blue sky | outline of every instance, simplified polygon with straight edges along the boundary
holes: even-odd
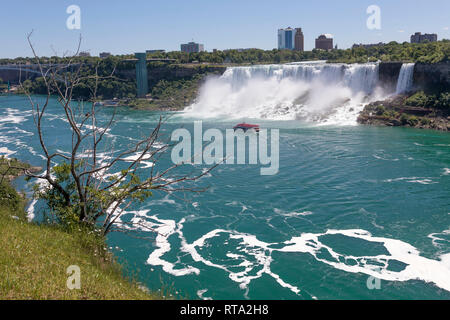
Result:
[[[349,47],[354,43],[369,43],[395,41],[408,41],[411,34],[417,31],[438,33],[439,39],[450,38],[450,0],[411,1],[403,0],[323,0],[319,1],[299,0],[270,1],[262,0],[130,0],[126,1],[106,0],[77,0],[9,1],[3,0],[0,7],[0,58],[32,55],[26,43],[26,34],[34,29],[33,41],[38,49],[38,55],[52,55],[55,50],[60,55],[66,51],[74,50],[80,33],[83,37],[82,48],[95,55],[103,51],[119,54],[129,53],[151,49],[179,50],[179,44],[193,40],[205,44],[205,49],[254,48],[271,49],[277,47],[277,29],[284,27],[302,27],[305,35],[305,50],[313,49],[315,37],[323,33],[333,34],[335,41],[341,49]],[[366,26],[367,15],[366,10],[369,5],[377,5],[381,8],[382,30],[369,30]],[[66,21],[69,16],[66,12],[66,8],[73,3],[81,8],[81,30],[70,30],[66,28]]]

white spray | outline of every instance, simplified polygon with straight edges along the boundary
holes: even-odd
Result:
[[[209,79],[201,89],[197,102],[186,109],[187,115],[200,118],[225,116],[229,118],[257,118],[283,120],[301,119],[328,123],[333,122],[341,124],[356,124],[356,117],[366,103],[370,102],[377,95],[378,71],[378,63],[356,64],[352,65],[338,64],[328,64],[324,62],[307,62],[281,65],[262,65],[246,67],[229,67],[221,77]]]

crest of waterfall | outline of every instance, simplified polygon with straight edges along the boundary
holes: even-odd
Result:
[[[198,117],[258,118],[284,120],[301,119],[322,122],[346,122],[356,123],[356,116],[375,93],[378,81],[378,63],[356,64],[351,65],[339,64],[330,64],[323,62],[309,62],[279,65],[262,65],[243,67],[229,67],[221,77],[209,79],[203,86],[196,102],[185,110],[188,115]]]
[[[397,83],[396,94],[399,94],[411,91],[413,84],[413,77],[415,64],[413,63],[406,63],[408,64],[403,64],[400,71],[399,78]]]

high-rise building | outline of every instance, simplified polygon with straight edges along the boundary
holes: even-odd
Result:
[[[111,56],[111,53],[107,52],[101,52],[99,55],[100,58],[107,58],[107,57]]]
[[[283,29],[279,29],[278,32],[278,49],[283,50],[281,49],[286,49],[291,50],[294,48],[293,46],[295,42],[295,34],[294,30],[290,26],[289,28]]]
[[[193,42],[190,42],[186,44],[181,44],[181,50],[182,52],[191,53],[196,53],[205,51],[204,49],[204,45],[202,44],[197,43]]]
[[[415,34],[411,36],[411,43],[417,43],[432,42],[436,42],[438,37],[437,34],[421,34],[421,32],[416,32]]]
[[[295,39],[295,50],[304,52],[304,35],[301,28],[296,28]]]
[[[304,37],[301,28],[298,28],[294,29],[290,27],[289,27],[285,29],[279,29],[278,32],[278,49],[298,50],[303,51],[304,49]]]
[[[315,48],[317,49],[328,50],[332,50],[333,48],[333,38],[329,35],[320,35],[315,41]]]

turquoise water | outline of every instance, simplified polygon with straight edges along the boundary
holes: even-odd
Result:
[[[176,294],[189,298],[240,299],[450,299],[450,134],[406,128],[387,128],[356,126],[317,126],[296,121],[258,121],[263,128],[280,128],[280,170],[276,176],[260,176],[260,165],[222,165],[196,183],[196,187],[209,187],[208,191],[197,194],[156,194],[143,204],[130,208],[123,221],[138,217],[161,234],[147,233],[147,238],[131,237],[122,233],[111,234],[108,240],[113,251],[149,289],[158,290],[162,282]],[[0,96],[0,151],[41,166],[43,162],[28,101],[21,96]],[[121,109],[116,118],[116,125],[107,137],[107,144],[120,149],[152,129],[158,114],[150,112]],[[61,109],[52,100],[45,124],[46,136],[52,149],[69,150],[71,139]],[[194,121],[176,113],[164,127],[165,134],[170,135],[175,128],[184,127],[192,131]],[[204,129],[215,128],[225,131],[237,122],[213,119],[203,122]],[[171,164],[166,156],[157,166],[164,167]],[[187,166],[181,170],[202,170],[202,166]],[[35,216],[43,210],[38,204],[33,207]],[[106,119],[112,112],[106,109],[102,116]],[[17,183],[20,187],[27,187],[20,179]],[[377,284],[371,291],[368,284]]]

